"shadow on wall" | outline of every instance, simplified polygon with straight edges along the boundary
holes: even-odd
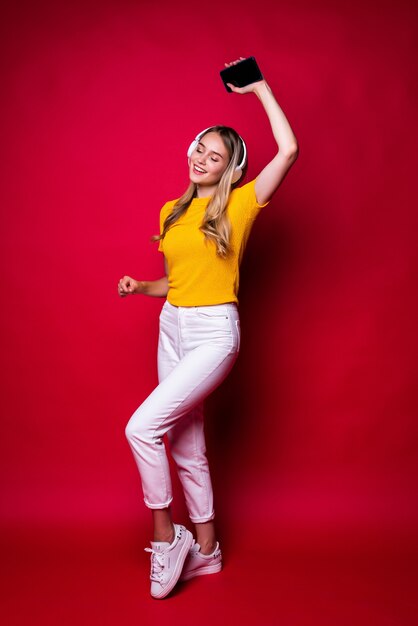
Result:
[[[209,397],[206,403],[206,430],[212,478],[214,485],[217,521],[223,535],[228,535],[238,521],[234,514],[235,505],[245,490],[245,484],[249,481],[262,483],[263,473],[273,471],[276,478],[280,481],[283,438],[281,434],[286,428],[288,405],[291,400],[288,381],[276,373],[285,371],[278,330],[282,326],[283,312],[283,293],[298,252],[297,224],[289,216],[288,209],[275,212],[274,200],[258,219],[249,242],[241,269],[240,300],[240,312],[242,335],[240,356],[233,370],[224,384]],[[252,508],[250,499],[239,504],[239,509]],[[269,401],[274,395],[274,404]]]

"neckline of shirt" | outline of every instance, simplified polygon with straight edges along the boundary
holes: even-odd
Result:
[[[208,203],[211,198],[211,196],[206,196],[208,197],[197,197],[193,198],[191,203],[189,206],[189,207],[194,206],[204,206]]]

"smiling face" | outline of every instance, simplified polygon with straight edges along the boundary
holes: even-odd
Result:
[[[230,161],[230,156],[220,135],[216,132],[207,132],[200,140],[189,160],[189,172],[190,180],[198,185],[198,197],[212,195]]]

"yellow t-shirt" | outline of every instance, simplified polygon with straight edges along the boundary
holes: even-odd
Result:
[[[258,204],[255,193],[255,179],[245,185],[232,191],[227,206],[227,213],[232,226],[231,239],[231,253],[224,259],[218,256],[214,242],[205,239],[204,235],[199,229],[202,222],[209,198],[194,198],[186,212],[168,230],[163,240],[160,240],[159,250],[165,255],[168,267],[169,291],[166,299],[175,306],[198,306],[213,305],[231,302],[238,302],[239,272],[239,264],[254,221],[263,205]],[[160,215],[160,233],[162,232],[164,221],[172,209],[176,201],[167,202],[162,208]]]

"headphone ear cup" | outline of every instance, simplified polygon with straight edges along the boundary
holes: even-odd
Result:
[[[242,176],[243,173],[242,168],[238,167],[236,167],[232,179],[232,184],[234,184],[239,181]]]
[[[194,139],[190,145],[187,152],[187,157],[190,159],[191,156],[196,147],[197,147],[198,141],[197,139]]]

